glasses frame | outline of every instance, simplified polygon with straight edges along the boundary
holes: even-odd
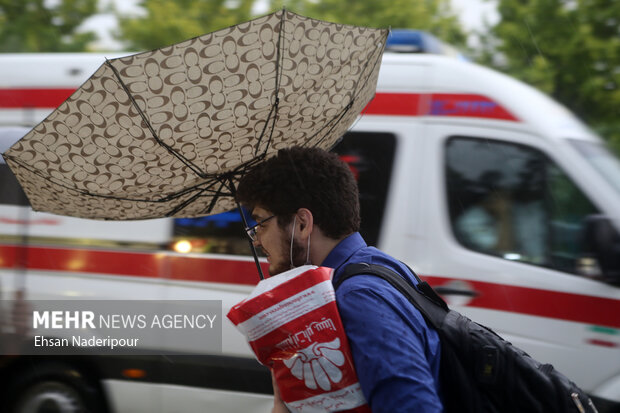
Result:
[[[276,215],[272,215],[264,219],[249,227],[246,227],[245,230],[247,235],[252,242],[254,242],[257,240],[257,236],[258,228],[262,226],[265,223],[275,217],[276,217]]]

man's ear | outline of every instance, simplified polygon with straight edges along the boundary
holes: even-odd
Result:
[[[309,237],[313,230],[314,225],[312,212],[306,208],[301,208],[297,210],[297,218],[298,232],[303,239]]]

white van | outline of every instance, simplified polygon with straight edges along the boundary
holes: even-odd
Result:
[[[453,57],[431,54],[385,53],[376,97],[336,150],[350,166],[359,183],[364,237],[371,243],[406,262],[441,293],[453,308],[488,326],[536,358],[553,365],[594,396],[600,411],[618,411],[620,404],[620,162],[605,147],[599,138],[562,106],[536,90],[505,75]],[[0,287],[5,300],[22,288],[30,299],[222,299],[223,312],[246,295],[258,280],[237,213],[199,219],[169,219],[124,223],[98,222],[30,212],[6,166],[0,163]],[[73,359],[48,358],[3,360],[2,389],[38,401],[62,400],[67,406],[93,402],[109,412],[271,411],[269,373],[255,362],[241,335],[228,324],[223,327],[223,353],[200,357]],[[84,55],[0,55],[0,126],[35,125],[103,61],[102,56]]]

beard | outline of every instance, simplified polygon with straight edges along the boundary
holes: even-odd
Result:
[[[293,240],[292,253],[291,255],[291,238],[290,235],[283,244],[280,256],[283,257],[282,262],[272,264],[269,270],[270,276],[273,276],[305,264],[307,260],[307,253],[306,249],[307,247],[298,241]],[[291,257],[292,255],[292,262],[293,266],[291,266]]]

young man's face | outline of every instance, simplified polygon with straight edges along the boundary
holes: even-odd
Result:
[[[286,229],[281,229],[276,216],[257,227],[255,246],[261,248],[266,255],[269,263],[269,274],[272,276],[291,269],[290,256],[290,234],[286,235]],[[274,215],[265,209],[260,207],[255,207],[252,212],[252,216],[255,221],[260,222]],[[293,228],[289,224],[289,230]]]
[[[269,263],[269,275],[273,276],[297,266],[303,265],[306,261],[307,247],[297,239],[299,235],[298,233],[294,234],[296,239],[293,242],[292,248],[293,266],[291,266],[291,241],[294,220],[284,228],[279,225],[277,217],[273,217],[257,227],[254,246],[261,248],[266,255]],[[255,207],[252,212],[252,217],[256,222],[260,222],[268,218],[273,216],[273,213],[261,207]]]

